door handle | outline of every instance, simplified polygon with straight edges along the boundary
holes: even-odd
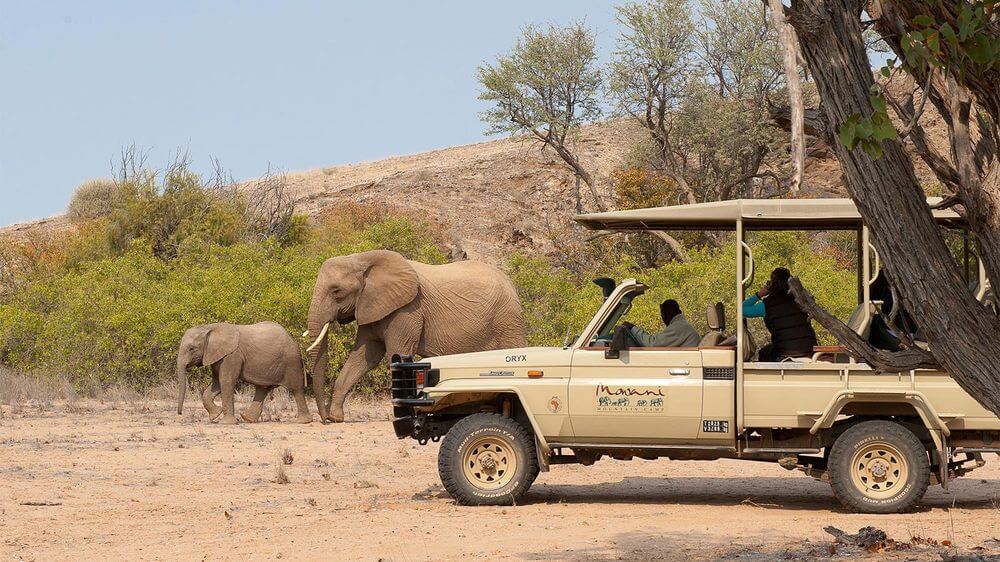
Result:
[[[690,370],[686,369],[676,368],[669,370],[669,374],[672,375],[677,376],[681,376],[690,374]]]

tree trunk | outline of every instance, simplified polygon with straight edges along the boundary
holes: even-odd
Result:
[[[598,209],[602,212],[608,210],[596,190],[593,178],[589,172],[584,168],[577,157],[564,146],[557,144],[549,143],[564,162],[572,168],[578,178],[583,180],[587,187]]]
[[[685,262],[687,259],[682,245],[677,239],[663,231],[653,230],[651,233],[665,243],[672,250],[678,262]]]
[[[975,235],[988,277],[994,286],[1000,286],[1000,176],[1000,162],[994,157],[985,170],[977,170],[969,126],[972,97],[978,108],[990,116],[989,122],[995,134],[1000,115],[1000,73],[995,70],[958,72],[945,69],[942,77],[935,76],[930,85],[928,100],[934,105],[949,128],[951,154],[954,164],[935,152],[922,135],[918,125],[913,128],[916,135],[911,134],[918,152],[944,184],[957,192],[965,209],[971,232]],[[947,22],[955,28],[955,2],[928,2],[924,0],[868,0],[864,6],[873,20],[875,29],[893,50],[900,61],[906,59],[901,44],[901,38],[915,27],[914,20],[918,15],[929,15],[936,21]],[[980,134],[990,134],[981,129]]]
[[[898,141],[884,141],[882,158],[873,158],[861,148],[850,152],[840,141],[832,144],[842,166],[847,188],[874,237],[874,243],[896,285],[903,306],[916,318],[937,360],[972,397],[1000,416],[1000,377],[996,365],[1000,358],[1000,322],[979,303],[967,289],[957,265],[949,253],[938,226],[934,222],[911,162]],[[804,57],[815,80],[827,122],[836,129],[853,114],[871,115],[873,110],[869,98],[873,77],[862,39],[860,21],[861,8],[857,2],[845,0],[797,0],[792,3],[790,20],[798,33]]]
[[[790,186],[790,191],[794,194],[800,190],[803,176],[805,153],[804,120],[804,105],[801,84],[798,72],[797,59],[797,42],[793,28],[786,22],[782,0],[768,0],[768,5],[771,11],[772,22],[782,48],[784,73],[786,78],[791,114],[790,124],[791,134],[791,153],[792,175]]]

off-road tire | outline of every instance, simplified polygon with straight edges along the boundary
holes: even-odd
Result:
[[[539,471],[533,437],[520,423],[497,414],[481,413],[468,416],[454,425],[445,436],[439,449],[438,464],[439,475],[445,488],[458,504],[475,506],[486,505],[514,505],[533,483]]]
[[[834,494],[844,506],[856,512],[881,514],[907,512],[923,497],[929,484],[930,466],[926,448],[910,430],[894,422],[875,420],[860,423],[849,428],[834,442],[829,459],[829,475]]]

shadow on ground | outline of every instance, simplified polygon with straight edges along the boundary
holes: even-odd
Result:
[[[770,509],[846,512],[834,497],[829,484],[804,477],[798,478],[776,477],[731,478],[692,477],[665,478],[649,477],[628,477],[616,482],[584,485],[564,484],[535,484],[523,498],[521,504],[554,503],[585,504],[596,503],[616,503],[726,506],[745,505]],[[953,481],[947,493],[939,487],[931,487],[918,509],[924,511],[936,508],[978,509],[995,511],[997,500],[1000,496],[1000,480],[986,480],[968,478]]]

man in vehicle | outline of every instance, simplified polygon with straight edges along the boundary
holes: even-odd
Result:
[[[651,334],[643,329],[627,321],[622,324],[630,333],[633,338],[643,347],[695,347],[699,345],[701,338],[697,331],[685,318],[676,300],[668,299],[661,303],[660,308],[661,318],[666,328],[655,334]]]
[[[774,269],[767,284],[755,294],[747,298],[742,304],[744,318],[762,317],[771,337],[771,342],[760,349],[757,360],[766,362],[779,361],[785,358],[812,356],[813,348],[817,343],[817,337],[808,317],[795,301],[789,290],[788,281],[790,277],[790,271],[782,266]]]

